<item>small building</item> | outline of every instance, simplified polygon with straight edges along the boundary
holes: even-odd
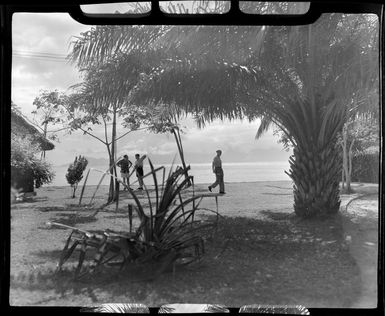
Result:
[[[47,140],[42,133],[40,133],[38,129],[29,123],[28,123],[26,119],[22,117],[21,113],[13,108],[12,107],[11,116],[11,134],[16,135],[22,137],[30,137],[32,143],[36,144],[40,147],[42,151],[46,151],[54,149],[54,144]],[[24,170],[22,171],[15,167],[11,166],[11,184],[12,190],[23,192],[25,196],[30,196],[35,194],[34,189],[34,185],[33,170]]]

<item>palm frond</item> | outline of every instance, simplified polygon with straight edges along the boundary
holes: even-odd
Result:
[[[106,304],[102,304],[99,306],[94,307],[84,308],[80,311],[84,312],[105,313],[150,313],[150,311],[148,307],[142,304],[122,303],[108,303]]]
[[[255,139],[259,139],[265,132],[267,132],[270,127],[272,123],[272,122],[271,118],[267,116],[263,116],[261,120],[261,122],[259,126],[256,134]]]

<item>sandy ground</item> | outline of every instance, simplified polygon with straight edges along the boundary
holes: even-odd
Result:
[[[69,187],[47,187],[37,190],[37,196],[30,202],[18,203],[13,205],[11,212],[11,274],[15,275],[26,270],[34,271],[43,267],[53,269],[57,263],[55,259],[60,255],[57,249],[62,249],[65,240],[68,235],[68,230],[56,230],[56,235],[52,239],[52,230],[48,229],[46,223],[51,219],[54,212],[56,218],[60,217],[71,223],[71,216],[76,213],[76,227],[91,230],[95,227],[101,228],[102,220],[95,221],[89,220],[90,211],[84,210],[83,213],[69,210],[68,208],[77,204],[79,200],[70,198],[71,191]],[[341,195],[342,204],[340,209],[343,216],[344,233],[349,250],[360,269],[362,282],[361,297],[356,303],[356,307],[375,307],[377,299],[376,283],[377,277],[378,219],[378,195],[377,186],[356,184],[352,187],[358,193],[351,195]],[[289,214],[293,212],[293,206],[292,185],[290,181],[281,181],[277,182],[226,183],[226,194],[219,198],[219,209],[221,215],[235,217],[245,217],[259,219],[270,220],[265,211]],[[116,214],[112,205],[110,208],[98,214],[98,219],[105,218],[113,218],[115,230],[128,230],[127,215],[122,213]],[[215,198],[206,198],[201,206],[212,209],[216,209]],[[95,200],[96,204],[101,203],[108,188],[101,187]],[[95,187],[87,187],[83,203],[88,203]],[[208,193],[207,185],[196,185],[196,193]],[[128,192],[122,192],[120,199],[121,206],[127,202]],[[373,194],[354,201],[346,208],[347,203],[351,200],[365,194]],[[31,263],[30,255],[38,257]],[[25,301],[26,305],[36,303]],[[77,196],[81,193],[79,188]],[[44,241],[39,244],[39,239]]]
[[[341,210],[343,221],[342,220],[346,240],[349,247],[350,253],[357,263],[361,273],[361,281],[362,286],[360,299],[355,302],[354,308],[373,308],[377,307],[377,277],[378,245],[378,221],[379,217],[378,196],[378,187],[370,184],[361,185],[355,184],[353,187],[356,192],[355,194],[342,196]]]

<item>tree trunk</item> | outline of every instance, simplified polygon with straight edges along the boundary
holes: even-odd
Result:
[[[77,184],[74,184],[73,187],[73,191],[72,198],[75,198],[75,193],[77,188]]]
[[[326,216],[338,212],[340,206],[339,187],[340,168],[338,151],[336,141],[328,143],[324,148],[318,148],[314,143],[306,146],[306,148],[299,146],[293,150],[293,155],[289,158],[290,166],[290,173],[286,173],[294,180],[294,209],[296,214],[302,217]]]
[[[353,139],[349,147],[347,161],[348,159],[347,164],[348,172],[346,176],[346,190],[348,194],[352,193],[353,192],[351,188],[351,183],[352,165],[352,148],[354,143],[354,139]]]
[[[46,140],[47,132],[47,127],[48,123],[46,123],[48,122],[44,123],[44,130],[43,135]],[[46,155],[46,151],[44,149],[41,154],[41,159],[45,159]]]
[[[341,145],[342,149],[342,175],[343,173],[342,182],[342,186],[343,192],[348,191],[349,191],[349,186],[347,182],[348,180],[348,173],[349,175],[348,168],[348,160],[347,141],[347,136],[348,138],[347,131],[347,125],[345,122],[342,132],[342,141]],[[346,184],[346,189],[345,186],[345,182]]]
[[[116,109],[114,106],[113,112],[112,133],[111,145],[110,160],[110,167],[113,167],[110,171],[113,175],[117,176],[116,168],[114,158],[115,158],[116,150]],[[112,177],[110,177],[110,185],[109,190],[108,203],[115,201],[117,197],[118,181]]]

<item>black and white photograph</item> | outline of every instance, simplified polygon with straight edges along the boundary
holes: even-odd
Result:
[[[83,24],[66,12],[15,12],[12,17],[11,101],[10,190],[10,306],[56,306],[94,308],[107,312],[148,312],[148,308],[157,307],[162,314],[180,311],[201,312],[227,312],[226,308],[242,308],[247,312],[275,307],[306,315],[306,308],[376,308],[378,301],[379,192],[381,153],[380,46],[380,17],[374,13],[324,12],[312,23],[287,25],[199,25]],[[234,2],[207,1],[159,1],[161,12],[169,14],[226,15]],[[310,2],[273,2],[239,1],[240,12],[248,16],[271,15],[303,15],[309,10]],[[151,12],[151,2],[124,2],[111,4],[80,5],[83,13],[140,16]]]

